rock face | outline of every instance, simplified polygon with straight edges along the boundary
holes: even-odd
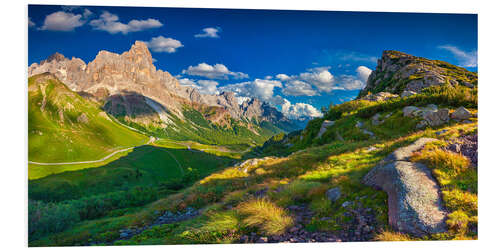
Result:
[[[460,85],[471,88],[477,87],[477,73],[471,72],[463,68],[455,66],[445,62],[437,60],[431,60],[414,56],[397,51],[389,50],[383,52],[382,57],[378,61],[376,69],[369,76],[366,87],[360,92],[359,97],[367,96],[369,92],[373,93],[386,92],[397,94],[401,94],[402,98],[416,93],[420,93],[423,89],[432,86],[448,84],[455,86]]]
[[[328,127],[332,126],[333,124],[334,126],[335,121],[326,120],[324,121],[323,121],[322,125],[317,135],[317,138],[321,138],[322,135],[327,131]]]
[[[292,121],[283,116],[283,114],[274,108],[256,99],[251,99],[240,105],[234,93],[226,92],[216,95],[208,95],[200,94],[197,89],[187,86],[182,86],[175,77],[165,71],[157,70],[153,63],[153,59],[145,42],[136,41],[129,50],[119,54],[106,51],[100,51],[92,62],[86,64],[83,60],[76,58],[69,59],[58,53],[53,54],[39,64],[35,63],[28,67],[28,76],[49,72],[53,74],[72,90],[89,95],[100,101],[119,100],[111,97],[130,95],[141,95],[148,98],[169,112],[165,116],[174,115],[184,121],[183,108],[187,105],[201,112],[209,107],[215,107],[216,113],[204,118],[216,123],[226,123],[226,115],[236,120],[249,121],[253,119],[278,123],[279,128],[282,124],[285,131],[297,129]],[[140,113],[128,113],[131,109],[126,109],[128,117],[134,117],[144,115]],[[124,103],[126,107],[132,105]]]
[[[400,148],[384,159],[363,178],[363,183],[378,189],[385,191],[388,195],[389,223],[395,230],[420,237],[427,234],[443,232],[446,231],[446,213],[443,207],[438,184],[432,176],[430,170],[423,164],[409,162],[408,160],[412,153],[423,148],[426,144],[435,140],[431,138],[421,138],[414,143],[406,147]]]

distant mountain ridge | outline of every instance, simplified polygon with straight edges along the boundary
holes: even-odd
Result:
[[[226,92],[216,95],[207,95],[199,93],[197,89],[180,85],[177,79],[168,72],[156,69],[150,52],[144,42],[136,41],[129,51],[118,54],[106,51],[100,51],[94,59],[87,64],[82,60],[74,57],[69,59],[59,53],[52,54],[47,59],[29,66],[28,73],[29,77],[42,73],[49,72],[53,74],[72,90],[101,102],[107,112],[122,118],[128,122],[137,124],[143,127],[153,126],[158,127],[176,126],[180,123],[172,121],[178,120],[183,123],[187,122],[186,111],[195,110],[200,113],[204,119],[215,125],[225,127],[232,127],[235,123],[259,134],[258,129],[262,122],[267,122],[286,132],[298,129],[297,125],[273,107],[255,98],[250,98],[240,105],[234,93]]]

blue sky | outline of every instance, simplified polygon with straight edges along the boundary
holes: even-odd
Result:
[[[215,93],[227,90],[236,92],[242,101],[246,97],[257,97],[276,106],[290,117],[318,116],[319,107],[352,99],[364,85],[370,71],[375,69],[377,59],[385,49],[392,49],[423,57],[442,60],[477,71],[477,15],[467,14],[432,14],[310,11],[208,9],[69,6],[52,6],[30,5],[28,9],[29,22],[28,33],[28,64],[40,61],[57,51],[68,57],[78,57],[89,63],[101,49],[121,53],[129,49],[136,40],[147,41],[157,68],[169,72],[180,80],[181,84],[197,88],[203,93]]]

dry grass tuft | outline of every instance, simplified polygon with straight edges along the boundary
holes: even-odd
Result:
[[[238,208],[238,212],[244,216],[243,223],[248,226],[255,227],[270,235],[278,235],[284,233],[287,229],[293,225],[293,218],[287,214],[286,210],[265,199],[254,199],[240,204]]]

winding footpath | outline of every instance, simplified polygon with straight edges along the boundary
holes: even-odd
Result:
[[[28,161],[29,164],[40,165],[71,165],[80,164],[97,163],[102,162],[119,153],[123,152],[139,147],[153,143],[156,139],[154,137],[150,137],[149,141],[147,143],[137,146],[127,148],[118,150],[100,159],[96,160],[89,161],[69,162],[49,163],[45,163],[30,161]]]

